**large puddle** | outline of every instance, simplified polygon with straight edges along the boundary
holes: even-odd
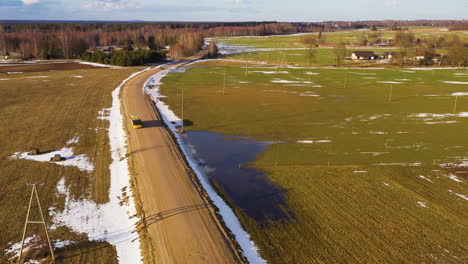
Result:
[[[204,167],[205,173],[210,180],[214,180],[221,186],[228,197],[250,217],[254,219],[258,222],[262,222],[266,220],[283,220],[291,217],[292,213],[288,212],[283,190],[279,187],[273,184],[264,176],[264,172],[251,168],[244,167],[256,158],[260,152],[265,150],[270,142],[254,141],[243,138],[227,138],[223,135],[211,132],[187,132],[182,135],[182,139],[185,145],[189,147],[194,160]]]

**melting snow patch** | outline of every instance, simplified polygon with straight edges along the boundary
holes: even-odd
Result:
[[[416,206],[423,207],[427,207],[427,204],[425,202],[419,201],[417,203],[418,205]]]
[[[450,174],[449,173],[448,178],[454,181],[462,183],[463,181],[459,179],[456,175],[452,174]]]
[[[33,244],[37,244],[40,239],[40,237],[34,234],[33,236],[25,238],[24,243],[23,252],[27,252],[31,247]],[[19,256],[19,252],[21,247],[21,241],[12,245],[7,249],[5,251],[6,254],[12,254],[13,256],[13,258],[17,258]]]
[[[300,140],[295,142],[298,142],[296,143],[310,144],[314,143],[314,141],[312,140]]]
[[[80,61],[76,61],[80,64],[82,64],[89,65],[99,67],[103,67],[115,69],[120,69],[123,67],[109,65],[97,63],[92,62]]]
[[[181,124],[181,119],[163,102],[159,100],[161,96],[158,85],[155,89],[150,89],[149,85],[159,81],[168,74],[168,70],[163,70],[149,79],[145,88],[146,93],[150,95],[160,112],[164,121],[174,134],[178,143],[181,147],[183,153],[187,158],[188,163],[195,172],[200,182],[215,205],[219,209],[219,213],[222,217],[226,225],[234,235],[242,250],[244,255],[250,263],[254,264],[267,262],[259,255],[258,249],[254,242],[251,240],[250,236],[243,228],[232,210],[216,192],[207,179],[205,171],[201,165],[199,165],[191,158],[190,151],[183,143],[180,136],[177,132],[178,128]]]
[[[457,93],[452,93],[452,96],[468,96],[468,92],[455,92]]]
[[[429,122],[427,121],[423,123],[428,124],[445,124],[458,123],[455,121],[435,121]]]
[[[444,83],[453,84],[460,84],[467,85],[468,83],[468,82],[464,82],[454,81],[443,81]]]
[[[30,76],[28,77],[24,77],[27,78],[46,78],[50,76]]]
[[[110,120],[110,114],[111,108],[105,108],[99,111],[98,112],[98,117],[96,118],[103,120]]]
[[[400,84],[403,82],[389,81],[377,81],[377,83],[393,84]]]
[[[307,72],[304,74],[311,75],[319,75],[319,73],[311,72]]]
[[[367,173],[367,171],[361,170],[357,170],[353,171],[353,173]]]
[[[72,76],[75,78],[85,78],[82,76],[76,75],[78,76]]]
[[[149,68],[133,74],[123,81],[112,93],[112,105],[110,109],[106,109],[109,115],[110,124],[109,127],[109,142],[112,160],[110,166],[111,180],[111,184],[109,192],[109,203],[105,204],[97,204],[92,201],[84,199],[76,200],[71,197],[63,179],[58,183],[57,188],[58,193],[62,194],[66,194],[65,209],[63,212],[53,212],[54,228],[58,225],[66,225],[76,232],[83,232],[87,233],[90,240],[101,241],[106,241],[115,246],[118,258],[120,263],[141,263],[140,244],[138,234],[134,231],[138,220],[135,216],[136,212],[131,189],[126,188],[130,185],[130,178],[128,165],[128,161],[124,157],[127,151],[126,138],[125,132],[123,128],[123,117],[120,111],[120,98],[119,96],[121,88],[128,80],[141,73],[148,70]],[[127,196],[121,198],[123,190],[126,190]]]
[[[459,197],[465,200],[468,200],[468,197],[462,194],[458,194],[458,193],[451,191],[453,190],[448,190],[449,192],[454,194]]]
[[[11,157],[15,159],[24,159],[37,161],[42,162],[52,162],[50,161],[56,154],[60,154],[65,160],[54,162],[53,163],[64,166],[74,166],[83,171],[92,172],[94,169],[94,165],[90,161],[86,154],[74,155],[73,148],[64,147],[64,148],[46,153],[37,155],[31,155],[27,152],[18,152],[14,153]]]
[[[411,73],[415,73],[416,71],[400,70],[402,71],[400,72]]]
[[[72,144],[77,144],[79,141],[80,137],[78,135],[74,135],[76,136],[66,142],[67,145]]]
[[[289,72],[287,71],[253,71],[251,72],[257,73],[272,74],[289,74]]]
[[[464,73],[454,73],[454,75],[460,76],[464,76],[468,75],[468,74]]]
[[[428,178],[422,175],[419,175],[419,178],[423,179],[432,183],[433,183],[432,180],[431,180]]]
[[[381,135],[388,134],[388,132],[380,131],[371,131],[368,133],[372,134],[376,134]]]

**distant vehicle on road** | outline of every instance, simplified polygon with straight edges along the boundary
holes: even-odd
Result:
[[[131,114],[132,124],[133,128],[138,129],[143,127],[143,124],[139,115],[134,113],[135,114]]]

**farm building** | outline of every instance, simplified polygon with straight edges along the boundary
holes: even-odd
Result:
[[[441,55],[436,53],[434,50],[417,50],[414,58],[416,61],[427,60],[437,60],[439,59]]]
[[[392,59],[398,58],[402,55],[401,54],[400,52],[385,52],[382,57],[382,59],[390,59],[394,58]]]
[[[354,51],[351,56],[352,59],[355,60],[371,60],[376,59],[379,57],[372,51]]]

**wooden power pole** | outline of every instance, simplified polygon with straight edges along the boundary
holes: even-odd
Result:
[[[20,263],[22,256],[24,246],[24,242],[28,224],[42,224],[44,227],[47,240],[51,255],[53,261],[55,261],[55,257],[47,228],[42,210],[36,186],[36,184],[32,184],[32,187],[30,199],[28,207],[27,214],[25,222],[21,244],[20,252],[18,257],[17,262]],[[40,216],[40,221],[35,221],[29,220],[31,208],[34,195],[36,199],[38,205]]]

